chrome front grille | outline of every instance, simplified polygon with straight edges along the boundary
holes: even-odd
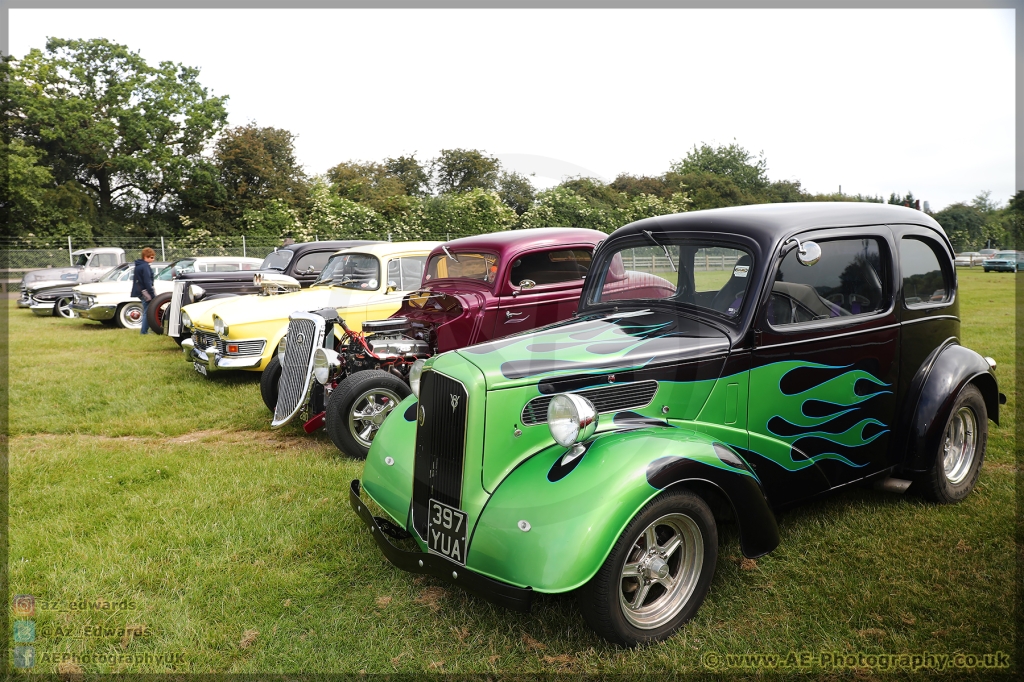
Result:
[[[173,336],[179,336],[181,332],[180,328],[182,301],[186,282],[181,280],[173,282],[173,288],[172,297],[169,308],[168,323],[168,335]]]
[[[218,354],[234,357],[241,356],[258,355],[262,354],[266,341],[262,339],[237,340],[224,340],[214,333],[199,331],[195,331],[193,339],[198,349],[205,350],[211,346],[216,347]],[[228,347],[237,346],[237,350],[233,350]]]
[[[427,537],[427,509],[431,499],[460,509],[466,441],[466,428],[468,395],[464,386],[456,380],[434,371],[427,371],[422,375],[420,387],[419,416],[415,447],[413,495],[413,524],[422,539]]]
[[[313,314],[296,312],[291,315],[286,338],[285,352],[281,362],[281,374],[278,387],[278,398],[271,427],[279,427],[287,423],[300,411],[306,400],[311,384],[313,355],[316,349],[322,346],[326,328],[326,323],[323,317]]]
[[[654,380],[633,383],[609,385],[572,392],[586,398],[592,403],[599,414],[642,408],[650,404],[657,392],[658,382]],[[522,411],[521,418],[523,424],[529,426],[547,423],[548,406],[553,396],[547,395],[535,398],[528,402]]]

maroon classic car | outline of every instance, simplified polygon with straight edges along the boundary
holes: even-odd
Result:
[[[340,450],[354,457],[365,457],[375,433],[389,412],[410,393],[409,380],[415,381],[423,360],[436,354],[567,319],[575,313],[594,249],[607,235],[595,230],[572,228],[535,228],[459,238],[435,248],[428,259],[420,290],[406,296],[399,311],[387,320],[363,322],[362,332],[351,332],[333,309],[292,313],[284,351],[263,372],[263,399],[274,413],[273,428],[282,426],[304,412],[307,433],[325,424],[332,440]]]

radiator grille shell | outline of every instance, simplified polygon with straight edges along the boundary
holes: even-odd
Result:
[[[308,313],[297,312],[291,314],[286,339],[285,353],[281,360],[281,374],[278,387],[278,398],[271,426],[276,428],[288,423],[304,406],[311,387],[313,356],[316,349],[322,346],[325,336],[326,322],[322,316]]]

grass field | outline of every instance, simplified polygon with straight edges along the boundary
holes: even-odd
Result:
[[[346,503],[348,483],[361,475],[362,463],[341,457],[325,437],[305,437],[297,427],[272,433],[254,374],[238,374],[206,380],[194,373],[171,341],[85,322],[36,317],[10,307],[10,593],[36,597],[35,672],[288,671],[524,674],[555,672],[645,675],[706,671],[720,654],[982,654],[1014,650],[1014,277],[961,271],[963,344],[998,359],[1000,388],[1008,397],[1001,426],[991,425],[988,453],[977,490],[961,505],[938,507],[916,498],[857,488],[780,515],[781,546],[756,562],[741,560],[735,528],[723,528],[718,569],[707,600],[693,621],[667,642],[630,651],[612,647],[587,630],[571,597],[539,597],[531,615],[513,614],[443,585],[395,570],[383,558]]]

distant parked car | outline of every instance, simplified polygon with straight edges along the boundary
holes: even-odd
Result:
[[[31,270],[23,275],[20,287],[21,295],[17,303],[19,308],[27,308],[32,306],[32,296],[42,289],[50,287],[54,284],[65,284],[69,286],[96,281],[116,266],[126,261],[124,249],[114,247],[103,247],[78,250],[71,253],[73,265],[68,267]]]
[[[179,343],[189,335],[181,327],[181,310],[183,306],[202,300],[206,301],[236,296],[261,293],[261,287],[254,283],[254,270],[246,269],[241,271],[227,272],[191,272],[175,274],[173,293],[157,295],[153,306],[148,311],[150,318],[150,327],[161,333],[165,333]],[[284,276],[294,279],[301,288],[307,288],[317,279],[331,255],[340,250],[380,242],[361,240],[339,240],[310,242],[288,245],[269,254],[255,271],[265,275]]]
[[[999,251],[991,258],[986,259],[982,264],[984,272],[989,272],[993,271],[1000,272],[1015,272],[1020,270],[1021,264],[1024,260],[1020,252],[1014,251]]]
[[[123,328],[141,329],[143,308],[141,300],[130,295],[134,264],[129,262],[117,270],[117,279],[75,287],[71,307],[74,312],[84,318],[118,325]],[[257,267],[261,260],[256,259],[233,257],[192,257],[179,260],[162,268],[154,279],[154,289],[157,296],[167,293],[172,289],[172,276],[175,272],[192,271],[212,271],[221,268]]]
[[[977,264],[981,264],[986,257],[980,253],[975,251],[976,252],[964,252],[956,255],[954,262],[956,267],[971,267]]]

